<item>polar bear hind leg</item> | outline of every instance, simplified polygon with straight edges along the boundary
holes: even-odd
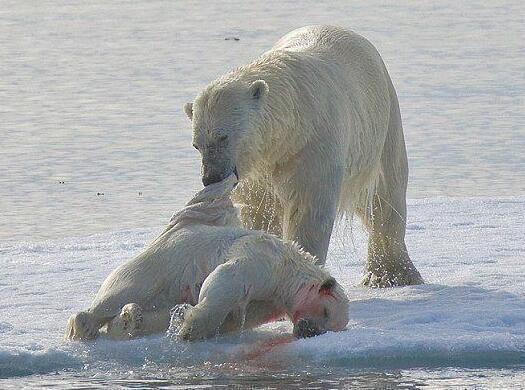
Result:
[[[364,196],[356,210],[369,231],[368,256],[363,284],[372,287],[387,287],[419,284],[423,283],[423,279],[411,261],[405,243],[406,217],[406,190],[408,178],[408,168],[406,151],[397,99],[392,85],[391,94],[392,103],[390,115],[389,127],[381,158],[381,169],[372,197]]]

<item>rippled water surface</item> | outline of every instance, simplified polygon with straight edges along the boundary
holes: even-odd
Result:
[[[190,126],[181,107],[212,79],[258,56],[289,30],[308,24],[331,23],[351,28],[372,40],[384,58],[399,95],[410,164],[409,198],[461,197],[470,196],[504,197],[525,195],[525,4],[520,0],[498,1],[282,1],[145,1],[3,1],[0,8],[0,243],[9,257],[2,260],[30,264],[33,258],[54,264],[46,243],[24,246],[23,242],[82,237],[83,244],[67,260],[85,256],[93,262],[106,260],[99,254],[115,243],[109,232],[148,228],[157,229],[200,188],[198,153],[192,149]],[[387,367],[380,369],[325,366],[288,370],[280,366],[248,371],[246,366],[186,366],[155,369],[156,361],[134,362],[128,372],[111,368],[118,358],[110,354],[107,372],[101,369],[104,354],[93,368],[82,366],[51,374],[23,376],[36,372],[42,363],[28,362],[28,371],[9,371],[13,361],[19,363],[32,353],[18,355],[20,346],[39,352],[38,339],[33,347],[10,341],[11,321],[8,314],[26,308],[6,302],[0,304],[1,372],[24,377],[0,382],[0,388],[25,386],[110,387],[230,386],[285,387],[441,388],[447,387],[507,388],[525,383],[523,367],[525,354],[512,358],[522,366],[482,365],[449,369],[443,360],[435,368]],[[150,231],[130,247],[109,250],[108,256],[130,255],[154,235]],[[1,294],[24,300],[9,280],[0,280]],[[109,234],[94,250],[89,246],[91,233]],[[523,250],[509,244],[502,256],[518,256]],[[418,243],[420,220],[412,226],[411,240]],[[520,313],[508,318],[520,333]],[[52,325],[42,325],[41,334],[57,331]],[[100,277],[91,275],[90,285],[95,290]],[[75,272],[85,273],[90,267],[79,263]],[[431,257],[426,265],[427,274],[436,267]],[[49,308],[49,315],[60,315],[64,309]],[[439,255],[445,244],[436,250],[436,264],[443,260]],[[457,229],[468,237],[468,231],[458,224]],[[26,286],[23,294],[38,294]],[[79,355],[94,357],[79,347]],[[66,287],[56,282],[57,294]],[[5,267],[5,278],[15,274]],[[480,228],[491,229],[490,220]],[[141,349],[141,359],[149,354]]]
[[[169,378],[154,378],[132,373],[126,378],[120,379],[103,375],[91,378],[82,377],[77,375],[58,375],[54,378],[50,376],[38,376],[7,382],[5,389],[18,389],[22,386],[33,387],[49,387],[61,389],[71,388],[94,389],[104,387],[109,387],[117,389],[130,388],[188,389],[227,388],[306,389],[422,389],[465,388],[488,389],[519,389],[525,381],[525,375],[523,371],[508,369],[426,369],[374,371],[350,370],[325,370],[320,374],[315,372],[304,372],[286,373],[273,371],[267,372],[262,371],[258,374],[242,373],[235,375],[224,373],[224,367],[220,367],[221,374],[188,375],[188,372],[180,373],[173,372]]]
[[[190,125],[182,111],[183,103],[192,99],[202,87],[221,74],[256,57],[289,30],[308,24],[329,23],[345,26],[365,35],[376,45],[388,66],[400,98],[411,171],[408,197],[512,195],[525,194],[525,22],[525,6],[522,1],[356,1],[352,2],[286,1],[67,1],[20,2],[4,0],[0,12],[0,240],[52,238],[125,227],[159,226],[199,187],[199,156],[191,147]],[[237,36],[239,41],[224,39]]]

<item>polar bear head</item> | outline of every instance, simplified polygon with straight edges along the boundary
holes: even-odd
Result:
[[[348,313],[349,305],[348,299],[343,289],[332,276],[319,283],[307,284],[300,288],[297,294],[293,312],[291,318],[294,325],[293,332],[295,336],[301,338],[310,337],[322,334],[328,331],[342,331],[346,326],[349,319]]]
[[[193,134],[193,146],[200,152],[202,159],[202,181],[205,186],[220,181],[234,173],[239,177],[248,174],[257,158],[262,144],[259,140],[258,122],[262,116],[263,104],[269,88],[266,82],[262,80],[247,82],[243,80],[219,79],[199,94],[193,103],[186,103],[184,107],[185,112],[192,122]]]

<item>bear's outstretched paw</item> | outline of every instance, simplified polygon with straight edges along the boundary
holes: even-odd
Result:
[[[414,269],[403,270],[399,272],[383,272],[381,273],[377,271],[367,271],[361,282],[364,286],[375,288],[380,288],[402,286],[423,284],[424,282],[418,271],[414,267]]]
[[[84,311],[78,313],[74,315],[69,318],[66,330],[64,337],[68,340],[83,340],[83,341],[96,339],[99,335],[99,328],[93,314]]]
[[[143,312],[141,307],[135,303],[129,303],[122,308],[121,313],[108,324],[107,331],[108,336],[114,339],[121,340],[131,339],[140,335],[143,323]]]

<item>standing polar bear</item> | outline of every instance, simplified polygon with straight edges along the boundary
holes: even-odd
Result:
[[[423,283],[422,279],[409,257],[405,243],[406,213],[407,159],[397,95],[382,59],[372,44],[356,33],[334,26],[310,26],[293,31],[279,40],[273,48],[251,63],[236,69],[208,85],[193,102],[185,105],[185,112],[192,121],[194,146],[202,155],[202,180],[205,185],[219,181],[234,172],[241,180],[235,196],[236,201],[245,205],[241,216],[244,224],[250,228],[266,230],[299,243],[324,264],[335,219],[339,215],[357,213],[369,231],[368,257],[364,285],[382,287]]]
[[[285,242],[265,232],[242,229],[229,195],[238,181],[233,174],[221,182],[210,185],[196,195],[181,211],[174,215],[165,231],[140,254],[113,271],[103,283],[89,309],[73,315],[68,322],[65,337],[72,340],[88,340],[98,337],[100,329],[106,325],[109,338],[127,339],[165,331],[170,323],[170,309],[179,304],[196,305],[182,312],[183,319],[178,336],[184,340],[196,340],[255,326],[287,316],[294,323],[294,334],[299,337],[309,337],[329,331],[343,330],[347,323],[349,302],[341,286],[325,271],[315,264],[314,258],[293,243]]]

